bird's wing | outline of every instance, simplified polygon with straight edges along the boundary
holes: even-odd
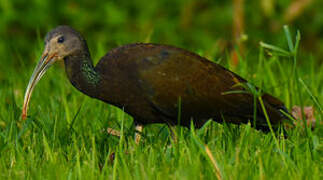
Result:
[[[157,109],[166,115],[174,118],[178,117],[179,105],[184,117],[185,116],[204,118],[219,116],[221,113],[226,114],[246,116],[252,112],[252,95],[243,93],[235,94],[224,94],[233,91],[243,89],[234,85],[247,81],[230,71],[197,55],[181,49],[167,46],[152,46],[148,47],[142,49],[143,53],[137,56],[134,52],[134,58],[135,65],[133,66],[136,70],[136,80],[147,100]]]

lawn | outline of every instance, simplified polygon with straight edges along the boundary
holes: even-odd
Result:
[[[256,2],[246,5],[246,38],[242,49],[230,42],[232,17],[231,3],[213,3],[205,1],[186,3],[180,0],[169,6],[170,1],[150,2],[140,1],[116,3],[115,1],[102,1],[100,7],[94,3],[81,3],[60,1],[54,10],[55,2],[31,1],[28,7],[23,2],[2,0],[0,4],[2,11],[0,23],[0,110],[0,179],[200,179],[323,179],[323,141],[322,121],[323,77],[322,54],[323,40],[322,33],[323,21],[315,20],[308,21],[304,16],[315,12],[316,17],[323,17],[317,2],[296,21],[288,26],[281,26],[274,32],[263,27],[268,17],[257,17],[249,16],[258,6]],[[317,126],[313,129],[301,126],[287,130],[287,137],[283,138],[281,134],[265,133],[251,128],[249,124],[243,125],[221,124],[210,121],[200,129],[177,127],[177,142],[174,142],[167,126],[160,124],[149,125],[143,129],[141,144],[135,144],[132,117],[115,107],[85,96],[71,85],[65,74],[63,63],[56,63],[44,76],[35,89],[29,106],[29,117],[24,122],[20,119],[24,92],[33,69],[43,49],[43,40],[45,33],[58,24],[68,24],[79,30],[86,38],[95,63],[111,48],[137,41],[170,44],[195,52],[233,71],[283,101],[289,110],[294,106],[313,106]],[[107,127],[121,131],[121,136],[117,137],[107,133]],[[232,61],[232,51],[236,52],[239,62],[236,66]],[[275,5],[281,8],[287,7],[289,1],[283,1]],[[310,42],[313,35],[316,39]],[[142,7],[146,7],[144,11],[140,11]]]

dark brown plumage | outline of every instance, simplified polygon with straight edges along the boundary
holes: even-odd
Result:
[[[68,78],[77,89],[91,97],[98,99],[121,108],[133,117],[136,124],[165,123],[169,125],[176,125],[178,121],[179,104],[181,111],[180,125],[189,126],[192,119],[196,126],[200,127],[210,118],[218,122],[224,121],[238,124],[242,123],[253,122],[253,95],[246,93],[227,93],[238,90],[245,90],[236,84],[248,82],[239,76],[223,67],[195,54],[179,48],[164,45],[139,43],[123,46],[112,50],[102,57],[98,64],[94,67],[85,41],[79,33],[67,26],[59,26],[47,34],[45,42],[46,46],[41,60],[30,80],[26,93],[23,116],[26,116],[31,91],[44,72],[54,61],[63,59]],[[264,94],[262,97],[272,125],[278,125],[284,118],[280,110],[287,112],[282,102],[268,94]],[[269,130],[262,111],[258,102],[256,128]]]

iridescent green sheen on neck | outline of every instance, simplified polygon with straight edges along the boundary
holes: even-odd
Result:
[[[95,85],[100,81],[100,75],[95,70],[91,60],[83,60],[81,67],[81,71],[84,76],[86,79],[88,83]]]
[[[70,56],[64,59],[66,73],[70,81],[73,85],[75,87],[82,92],[94,98],[97,94],[97,90],[98,90],[97,86],[99,83],[101,78],[99,73],[96,71],[94,67],[90,56],[89,53],[82,53],[71,56]]]

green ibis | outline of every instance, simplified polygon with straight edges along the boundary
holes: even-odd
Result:
[[[122,109],[133,117],[139,131],[143,125],[154,123],[164,123],[168,125],[180,125],[189,127],[192,120],[195,126],[200,127],[209,119],[219,122],[225,122],[237,124],[250,122],[256,129],[269,130],[262,107],[259,102],[254,103],[254,96],[249,93],[242,92],[245,88],[236,84],[248,83],[247,81],[229,70],[194,53],[172,46],[148,43],[135,43],[112,49],[94,66],[91,57],[86,41],[79,32],[68,26],[59,26],[47,34],[45,40],[45,47],[40,60],[35,69],[28,84],[25,95],[22,116],[26,119],[28,105],[33,89],[49,67],[56,61],[64,61],[67,77],[74,87],[83,93],[91,97],[113,105]],[[282,102],[269,94],[264,93],[262,97],[264,106],[272,125],[275,126],[281,123],[285,117],[282,111],[288,113]]]

